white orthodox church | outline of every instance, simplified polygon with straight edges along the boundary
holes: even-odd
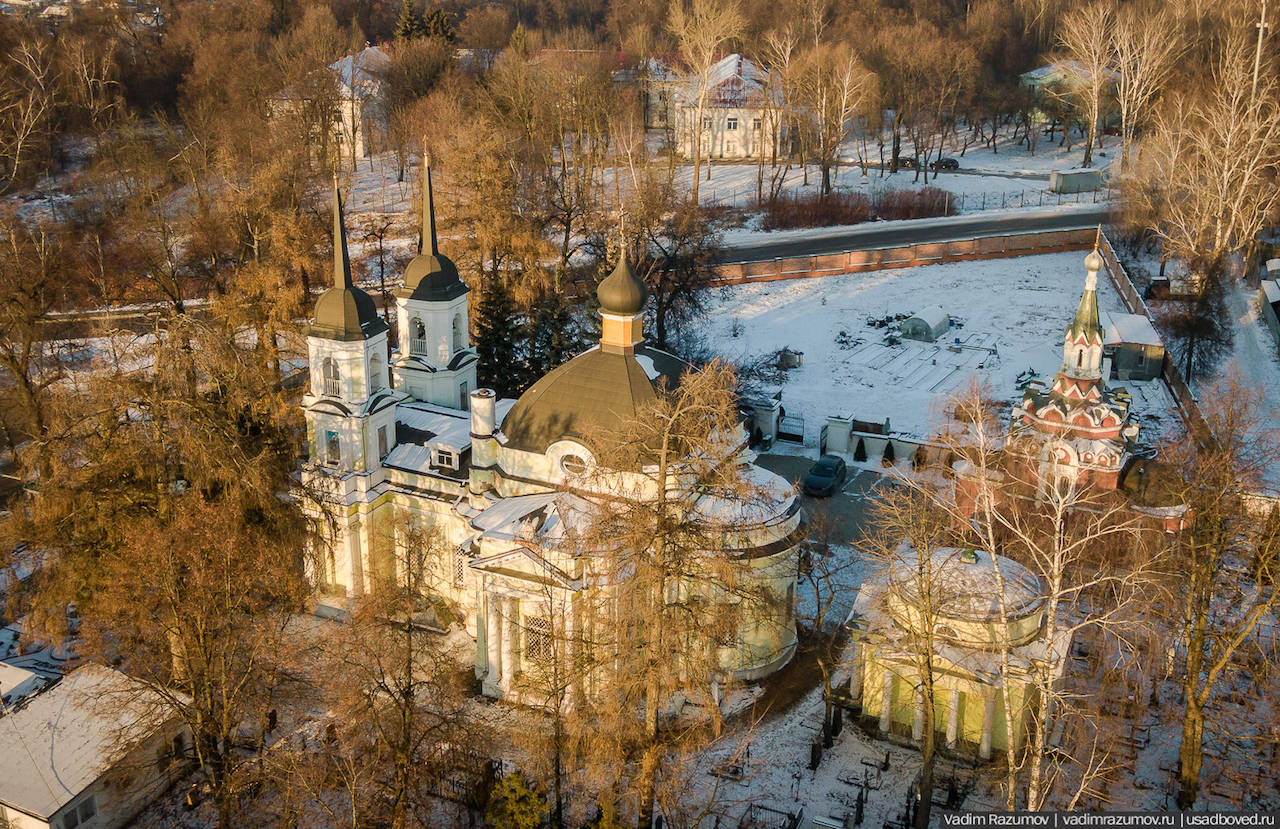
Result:
[[[499,400],[491,390],[476,388],[477,355],[469,348],[467,290],[454,264],[438,250],[429,168],[425,171],[422,242],[396,294],[397,351],[389,351],[387,327],[369,296],[352,283],[339,194],[334,188],[334,285],[318,299],[308,334],[310,389],[303,398],[310,456],[300,473],[308,492],[322,493],[308,505],[333,530],[313,557],[319,604],[339,609],[397,575],[400,527],[432,528],[446,543],[447,560],[433,562],[421,576],[475,642],[475,672],[486,695],[531,703],[521,678],[546,663],[552,633],[574,623],[574,604],[608,585],[592,576],[592,554],[559,543],[588,513],[579,493],[607,474],[631,498],[647,498],[643,476],[622,470],[595,471],[597,438],[624,429],[655,397],[658,383],[678,383],[688,364],[644,343],[642,315],[648,291],[623,259],[598,289],[602,321],[601,343],[542,377],[517,400]],[[716,652],[725,676],[750,680],[770,674],[789,661],[796,644],[793,608],[803,516],[791,485],[755,465],[742,431],[739,463],[769,501],[734,510],[726,534],[750,578],[776,601],[743,615],[735,636],[717,637]],[[726,501],[708,497],[706,509],[725,515]]]

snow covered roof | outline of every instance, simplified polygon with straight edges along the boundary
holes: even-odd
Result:
[[[1061,60],[1023,73],[1020,77],[1023,83],[1031,85],[1039,85],[1045,83],[1069,78],[1074,79],[1088,78],[1092,71],[1078,60]],[[1119,73],[1110,69],[1106,69],[1108,76],[1113,80],[1119,79]]]
[[[156,714],[156,696],[125,675],[107,667],[89,664],[81,667],[44,692],[34,695],[19,709],[0,719],[0,802],[34,816],[47,819],[82,792],[112,766],[122,753],[157,730],[163,722]]]
[[[1280,285],[1274,280],[1261,280],[1260,286],[1265,298],[1268,303],[1274,303],[1280,300]],[[1279,262],[1280,260],[1271,260]]]
[[[348,90],[356,88],[365,93],[376,93],[383,82],[382,76],[390,64],[390,57],[379,46],[369,46],[357,54],[345,56],[328,67],[337,74],[339,82]]]
[[[1145,315],[1103,312],[1100,316],[1105,332],[1104,345],[1116,345],[1121,343],[1163,347],[1163,341],[1149,319]]]
[[[717,61],[709,70],[707,85],[707,106],[738,108],[754,105],[763,93],[767,75],[757,64],[736,52]],[[689,76],[684,88],[679,94],[687,102],[696,102],[699,91],[699,83],[697,77]]]
[[[923,309],[914,314],[912,319],[919,319],[925,322],[932,329],[936,329],[940,327],[949,327],[949,315],[942,307],[935,305]]]
[[[1037,609],[1043,602],[1043,585],[1040,579],[1019,562],[981,550],[946,547],[933,550],[930,555],[929,571],[933,583],[930,588],[940,596],[943,615],[982,620],[999,618],[1000,580],[1004,583],[1004,606],[1011,617],[1021,617]],[[896,591],[909,603],[920,586],[916,551],[905,543],[892,563],[888,577]],[[997,579],[997,568],[1001,578]]]
[[[27,697],[35,693],[46,685],[50,681],[39,674],[21,667],[5,662],[0,662],[0,698],[3,702],[3,707],[7,709],[17,704]]]
[[[502,499],[471,520],[472,527],[480,531],[481,536],[506,540],[535,540],[544,543],[565,539],[586,520],[591,505],[581,497],[564,493],[550,492]]]
[[[1276,273],[1280,272],[1280,258],[1273,258],[1268,260],[1264,263],[1268,273]]]

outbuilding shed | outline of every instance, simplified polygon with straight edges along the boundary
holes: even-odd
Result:
[[[1105,329],[1104,352],[1110,357],[1111,367],[1110,377],[1119,380],[1151,380],[1160,376],[1165,352],[1163,341],[1147,316],[1136,314],[1104,313],[1101,320]]]
[[[1276,340],[1280,343],[1280,283],[1273,278],[1260,280],[1258,300],[1261,317]],[[1269,271],[1273,277],[1280,276],[1280,267],[1273,270],[1271,266],[1273,262],[1280,266],[1280,260],[1271,260],[1267,263]]]
[[[900,332],[902,337],[926,342],[933,342],[944,336],[950,329],[950,316],[939,306],[931,306],[920,311],[901,323]]]

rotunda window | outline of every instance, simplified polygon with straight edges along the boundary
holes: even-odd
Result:
[[[566,475],[575,476],[583,474],[587,470],[588,466],[587,462],[581,456],[574,454],[566,454],[560,460],[559,464],[561,469]]]

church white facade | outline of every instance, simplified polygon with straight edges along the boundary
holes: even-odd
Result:
[[[388,328],[369,296],[352,284],[339,198],[335,185],[335,285],[319,298],[308,334],[310,389],[303,399],[310,456],[300,473],[306,491],[319,494],[307,506],[330,529],[312,561],[318,604],[342,610],[381,584],[403,583],[405,557],[396,554],[407,527],[435,532],[447,553],[422,566],[432,605],[445,607],[444,622],[462,627],[475,641],[474,672],[486,695],[536,704],[522,682],[551,658],[550,638],[582,618],[575,610],[595,590],[605,590],[590,554],[560,542],[589,516],[589,504],[579,495],[597,479],[593,437],[623,428],[655,398],[659,382],[677,382],[688,364],[643,342],[642,315],[647,292],[624,260],[601,286],[602,342],[540,379],[516,401],[476,387],[476,354],[470,347],[466,287],[453,263],[438,251],[428,169],[424,175],[423,241],[396,294],[397,352],[388,350]],[[769,493],[766,505],[742,505],[726,536],[753,583],[776,600],[741,617],[736,636],[716,642],[724,675],[755,680],[787,663],[797,646],[793,610],[803,515],[791,485],[753,464],[743,431],[739,461],[758,491]],[[623,480],[626,497],[649,498],[642,476],[607,469],[614,486]],[[706,508],[723,515],[727,505],[709,497]]]

